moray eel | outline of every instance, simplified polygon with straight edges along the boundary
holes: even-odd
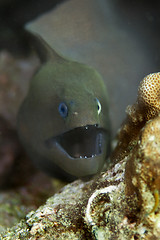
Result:
[[[96,174],[101,171],[109,151],[110,141],[110,126],[108,110],[108,99],[106,89],[102,79],[98,72],[89,66],[64,58],[57,53],[40,37],[34,34],[30,34],[33,46],[36,50],[42,63],[38,70],[33,77],[31,81],[28,93],[19,110],[17,123],[19,136],[28,154],[39,168],[53,176],[70,180],[77,178],[82,178],[89,177]]]

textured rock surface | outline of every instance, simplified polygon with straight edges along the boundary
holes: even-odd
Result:
[[[59,188],[63,186],[64,185],[55,180],[54,179],[54,183],[52,183],[51,179],[45,175],[40,172],[35,172],[32,176],[28,177],[28,181],[27,184],[23,184],[23,186],[20,186],[15,188],[3,190],[0,191],[0,233],[4,231],[9,227],[11,227],[16,224],[22,219],[25,218],[26,214],[32,210],[36,210],[39,206],[45,202],[47,198],[53,195]]]
[[[149,73],[158,71],[159,67],[159,58],[158,41],[159,37],[156,23],[158,19],[155,8],[148,3],[143,3],[139,1],[130,1],[129,7],[126,1],[121,1],[121,5],[119,1],[105,0],[68,0],[54,10],[47,13],[32,22],[28,24],[27,28],[40,34],[51,46],[51,47],[65,56],[92,66],[102,75],[108,89],[109,95],[113,133],[115,134],[125,116],[124,110],[128,104],[130,104],[136,100],[137,88],[139,84],[139,80]]]
[[[0,193],[0,239],[97,239],[123,239],[130,240],[143,239],[154,240],[159,239],[160,231],[159,185],[160,181],[160,146],[159,131],[160,125],[159,108],[155,107],[156,101],[159,106],[159,73],[148,77],[140,85],[137,102],[127,108],[127,117],[119,133],[117,146],[111,158],[115,165],[100,176],[88,182],[77,181],[67,186],[48,200],[45,205],[36,210],[39,205],[43,203],[47,197],[53,194],[54,190],[49,180],[44,180],[41,175],[35,177],[35,187],[31,178],[30,185],[10,191]],[[130,36],[131,29],[127,32],[124,26],[124,21],[120,22],[118,15],[111,15],[115,10],[112,4],[112,11],[108,13],[108,32],[103,21],[98,25],[101,14],[96,16],[89,11],[91,5],[87,4],[88,8],[81,3],[82,10],[75,12],[69,7],[65,13],[72,11],[76,16],[75,21],[70,22],[71,14],[65,15],[64,8],[57,8],[55,15],[55,25],[57,42],[63,49],[64,40],[60,33],[65,33],[67,48],[62,53],[67,56],[75,54],[75,60],[78,55],[75,49],[80,52],[81,61],[92,59],[97,61],[98,65],[94,65],[99,71],[110,79],[111,86],[109,90],[113,98],[112,106],[118,117],[113,119],[120,123],[122,118],[121,114],[124,110],[124,106],[120,104],[123,93],[119,89],[123,86],[126,94],[123,104],[127,105],[126,98],[129,102],[131,93],[136,96],[135,92],[140,78],[144,73],[157,70],[159,51],[158,33],[155,39],[148,36],[155,36],[153,27],[152,35],[148,26],[155,22],[155,17],[149,10],[145,12],[147,21],[146,35],[141,31],[139,15],[138,22],[139,33],[143,35],[143,41],[138,41],[133,32]],[[14,126],[18,107],[26,92],[29,79],[37,65],[34,59],[15,61],[7,52],[1,52],[0,57],[0,114],[9,122],[11,133]],[[128,14],[126,25],[130,28],[134,22],[128,20],[132,14],[138,18],[132,8],[130,14],[123,5],[123,11],[116,11],[120,16]],[[4,157],[12,161],[12,155],[7,149],[4,144],[0,149],[0,157]],[[98,29],[109,37],[102,45],[95,41],[90,44],[92,38],[101,39]],[[65,22],[72,28],[71,23],[75,22],[75,30],[78,29],[77,35],[73,30],[74,45],[71,39],[72,31],[66,31]],[[8,165],[2,165],[0,171],[2,179],[6,176],[4,170],[9,170]],[[83,35],[80,30],[85,28],[92,30],[90,35]],[[144,101],[149,91],[152,99],[147,102],[155,103],[150,105]],[[132,91],[124,84],[124,79],[128,81],[131,77],[135,80],[128,84]],[[89,18],[91,25],[87,25],[85,19],[77,17],[82,15],[83,11],[84,17]],[[149,82],[148,79],[153,80],[151,88],[145,87],[145,83]],[[125,68],[127,62],[132,68],[132,72]],[[104,51],[104,46],[108,43],[107,55]],[[81,28],[77,27],[80,19],[82,19]],[[50,33],[54,33],[47,30],[46,25],[40,25]],[[62,26],[59,20],[62,13]],[[114,48],[110,47],[110,43],[114,43]],[[116,76],[116,85],[112,81]],[[101,10],[106,9],[102,3]],[[84,51],[78,46],[84,46]],[[128,51],[129,58],[125,55]],[[16,149],[11,143],[11,148]],[[70,2],[77,4],[75,0]],[[156,46],[153,52],[152,46]],[[116,66],[113,70],[110,66]],[[121,93],[117,99],[117,93]],[[35,210],[27,214],[31,209]],[[5,126],[9,127],[6,121]],[[118,39],[120,44],[116,44]],[[157,97],[155,102],[155,92]],[[8,145],[8,135],[6,135]],[[134,56],[135,52],[139,55]],[[129,41],[129,45],[125,44]]]
[[[11,56],[8,52],[4,51],[0,53],[0,233],[7,228],[12,226],[18,222],[31,210],[35,209],[45,202],[46,198],[54,194],[57,190],[56,183],[52,184],[52,180],[48,177],[36,169],[26,155],[18,139],[16,129],[15,131],[16,119],[16,115],[20,104],[26,93],[30,78],[37,66],[38,62],[34,56],[30,56],[29,58],[16,58]]]
[[[137,137],[139,137],[140,131],[145,125],[148,120],[152,119],[157,116],[158,116],[160,108],[159,105],[159,93],[160,77],[160,73],[158,72],[159,73],[154,73],[150,74],[147,76],[142,80],[138,89],[138,96],[136,102],[132,105],[127,106],[126,112],[127,116],[118,134],[118,143],[116,148],[113,154],[112,159],[114,161],[118,161],[116,160],[121,159],[131,150],[129,149],[133,148],[137,141]]]
[[[19,239],[24,238],[26,239],[38,237],[45,239],[94,239],[94,236],[109,236],[110,234],[105,231],[108,229],[112,230],[117,222],[120,224],[123,213],[120,213],[119,205],[120,201],[116,202],[119,196],[124,196],[124,185],[122,181],[124,176],[122,167],[118,163],[113,170],[108,172],[108,174],[102,174],[102,176],[95,181],[84,183],[80,180],[68,185],[61,190],[63,191],[49,199],[45,205],[41,207],[35,212],[31,212],[27,217],[26,222],[22,222],[6,234],[4,234],[2,239]],[[105,226],[108,221],[110,222],[105,230]],[[114,212],[115,205],[117,208]],[[99,239],[106,239],[104,238],[98,238]],[[122,208],[125,208],[124,204]],[[116,218],[120,214],[120,217]]]
[[[143,239],[148,240],[155,239],[159,240],[160,230],[160,209],[159,205],[160,161],[160,139],[159,135],[160,125],[160,116],[151,114],[149,119],[148,110],[146,116],[146,108],[140,108],[142,101],[138,101],[143,94],[142,86],[145,82],[145,78],[141,83],[137,102],[131,106],[126,119],[120,130],[118,138],[118,143],[112,156],[112,160],[117,163],[99,176],[88,182],[84,182],[80,180],[74,182],[66,186],[60,191],[52,197],[47,200],[46,204],[36,210],[29,213],[26,218],[14,227],[1,234],[1,239],[94,239],[102,240],[105,239],[120,239],[128,240]],[[124,145],[119,144],[126,140],[127,134],[132,135]],[[154,83],[159,76],[157,72],[152,79]],[[130,126],[131,128],[125,126]]]

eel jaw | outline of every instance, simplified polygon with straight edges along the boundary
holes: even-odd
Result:
[[[54,148],[58,148],[61,153],[65,154],[68,158],[76,160],[81,159],[89,159],[94,158],[102,154],[104,154],[106,141],[106,130],[102,128],[99,128],[97,124],[93,125],[87,125],[82,127],[78,127],[61,134],[55,137],[52,137],[46,140],[45,143],[47,148],[50,149]]]

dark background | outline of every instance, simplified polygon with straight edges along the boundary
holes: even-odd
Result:
[[[0,49],[4,49],[4,48],[14,53],[19,53],[22,51],[26,50],[26,43],[25,39],[23,35],[23,26],[28,22],[47,11],[54,8],[55,7],[65,1],[66,0],[12,0],[0,0]]]

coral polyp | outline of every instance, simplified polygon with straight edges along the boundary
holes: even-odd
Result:
[[[145,126],[146,122],[154,118],[159,115],[160,109],[160,72],[156,72],[158,73],[152,73],[146,76],[141,82],[138,91],[138,96],[136,101],[133,105],[129,105],[126,110],[126,112],[127,116],[120,129],[117,138],[117,146],[112,156],[113,163],[118,161],[128,154],[128,150],[129,152],[135,145],[138,139],[139,135],[141,129]]]
[[[126,158],[126,168],[125,172],[126,192],[126,196],[131,196],[135,194],[138,196],[138,200],[137,204],[141,212],[141,216],[149,216],[153,213],[157,212],[159,207],[160,183],[160,114],[160,72],[156,73],[152,73],[145,77],[141,82],[138,91],[138,95],[136,103],[132,105],[127,107],[127,115],[126,119],[122,125],[118,135],[118,141],[117,146],[114,151],[112,157],[113,162],[117,162],[125,158]]]
[[[145,77],[141,83],[139,87],[138,93],[138,97],[137,101],[139,106],[141,109],[146,111],[145,116],[146,120],[148,120],[155,116],[159,113],[160,109],[160,72],[156,72],[158,73],[152,73]]]

